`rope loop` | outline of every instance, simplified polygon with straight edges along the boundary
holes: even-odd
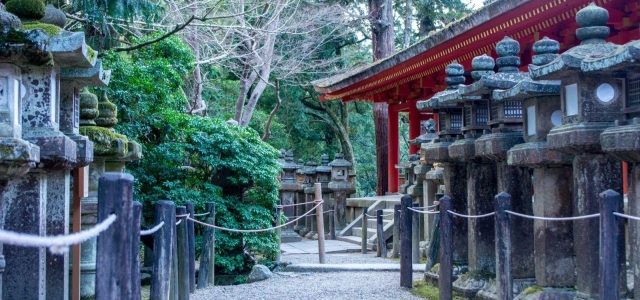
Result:
[[[482,218],[492,216],[496,214],[496,212],[491,212],[486,214],[478,215],[468,215],[457,213],[453,211],[449,210],[447,210],[447,212],[453,215],[464,218]]]
[[[537,220],[552,221],[569,221],[585,219],[600,217],[599,213],[587,215],[568,217],[544,217],[528,215],[515,212],[509,210],[505,210],[506,213],[520,217],[525,218]]]
[[[164,223],[164,221],[161,221],[160,223],[156,225],[152,228],[145,230],[141,230],[140,232],[140,236],[152,235],[153,234],[159,230],[159,229],[163,227]]]

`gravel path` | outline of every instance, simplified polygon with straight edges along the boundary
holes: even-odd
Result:
[[[203,290],[198,290],[191,295],[191,299],[239,299],[243,300],[264,299],[359,299],[422,299],[412,295],[408,290],[399,287],[399,272],[344,272],[322,273],[306,273],[276,272],[273,277],[267,280],[255,283],[232,286],[217,286]],[[395,261],[376,257],[372,254],[353,254],[327,254],[327,263],[337,264],[342,263],[365,263],[369,264],[382,263],[391,263]],[[280,258],[283,262],[302,263],[317,263],[317,255],[297,254],[295,255],[284,255]],[[416,273],[414,279],[420,279],[422,274]]]

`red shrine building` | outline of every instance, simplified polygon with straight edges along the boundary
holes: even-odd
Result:
[[[384,102],[389,104],[388,139],[389,192],[398,192],[399,173],[395,167],[399,159],[398,115],[401,111],[409,114],[409,138],[414,139],[421,134],[421,122],[432,118],[438,124],[437,116],[429,112],[419,111],[416,106],[417,101],[431,98],[434,94],[446,88],[444,67],[453,61],[457,61],[469,71],[473,57],[484,54],[496,57],[495,48],[499,41],[508,36],[518,41],[521,46],[521,71],[526,71],[532,56],[532,44],[546,36],[560,42],[560,53],[580,43],[575,34],[577,26],[575,20],[576,12],[592,2],[607,9],[609,13],[608,25],[611,31],[608,41],[619,44],[640,38],[640,1],[623,0],[500,0],[487,5],[470,15],[428,36],[410,47],[387,58],[364,67],[354,69],[341,74],[314,82],[314,87],[321,95],[321,100],[361,101]],[[419,145],[411,145],[409,153],[414,154],[419,151]]]

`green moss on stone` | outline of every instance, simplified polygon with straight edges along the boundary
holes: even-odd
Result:
[[[435,273],[437,273],[435,274],[439,273],[439,263],[435,264],[430,270],[430,272]]]
[[[525,295],[530,295],[541,292],[544,290],[543,287],[537,285],[533,285],[533,286],[528,287],[522,292],[524,296]]]
[[[44,16],[45,12],[45,3],[41,0],[8,0],[5,5],[5,9],[9,12],[14,14],[22,19],[29,19],[36,20],[40,19]]]
[[[47,35],[52,36],[56,36],[60,33],[62,29],[56,25],[48,24],[36,21],[31,21],[27,22],[24,22],[22,26],[22,30],[26,31],[30,30],[39,29],[43,30]]]
[[[128,140],[126,136],[119,134],[108,128],[96,126],[80,126],[80,133],[88,137],[94,144],[94,155],[103,156],[114,156],[123,157],[128,151]]]
[[[438,300],[440,296],[438,287],[427,282],[423,281],[415,281],[411,293],[415,295],[424,299],[434,300]],[[461,297],[458,295],[453,295],[453,300],[461,300],[466,298]]]
[[[93,49],[90,47],[87,48],[88,52],[87,52],[89,60],[92,61],[94,61],[97,57],[97,52]]]

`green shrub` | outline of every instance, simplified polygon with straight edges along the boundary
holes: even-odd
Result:
[[[45,5],[43,1],[39,0],[10,0],[6,2],[5,9],[9,12],[14,14],[22,19],[30,19],[37,20],[43,17],[45,13]]]

